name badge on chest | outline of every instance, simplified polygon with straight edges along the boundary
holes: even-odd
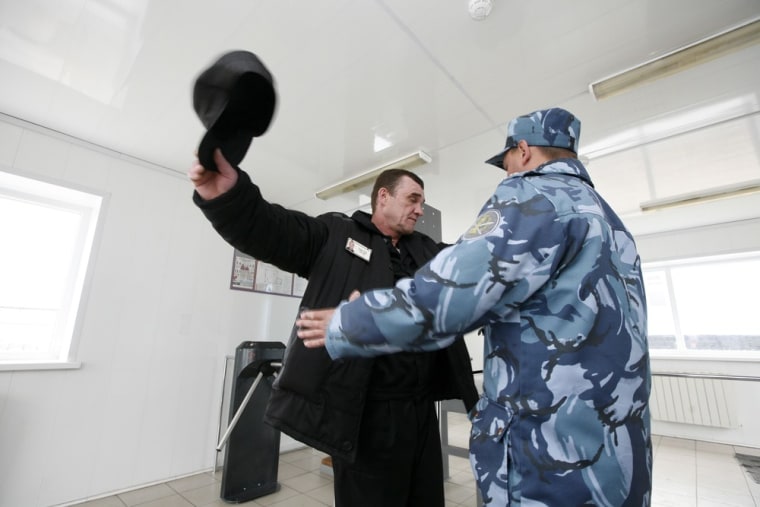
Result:
[[[352,238],[349,237],[346,244],[346,250],[367,262],[369,262],[371,256],[372,250]]]

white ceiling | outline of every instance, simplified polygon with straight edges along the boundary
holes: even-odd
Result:
[[[279,103],[270,131],[255,141],[241,167],[250,173],[270,200],[311,213],[355,208],[361,203],[357,194],[321,202],[313,196],[317,189],[421,149],[432,156],[433,162],[417,171],[426,181],[428,202],[442,211],[443,221],[468,223],[503,174],[482,162],[503,145],[506,122],[513,116],[556,104],[572,110],[583,122],[581,146],[587,153],[611,142],[632,146],[674,133],[673,122],[725,122],[730,133],[747,137],[745,156],[754,165],[732,179],[760,178],[757,113],[760,109],[760,45],[616,97],[597,102],[587,92],[591,82],[760,16],[759,0],[535,0],[531,1],[495,0],[490,17],[482,21],[471,20],[464,0],[0,0],[0,111],[184,174],[204,131],[191,106],[191,88],[196,75],[224,51],[242,48],[256,53],[275,76]],[[614,206],[635,209],[639,201],[662,196],[669,183],[690,181],[679,168],[658,180],[652,173],[660,170],[635,149],[589,163],[592,175]],[[671,167],[697,146],[715,146],[724,129],[714,128],[712,137],[699,141],[687,137],[654,153]],[[372,151],[376,133],[395,143],[377,154]],[[704,168],[691,186],[704,186],[714,173],[715,166]],[[707,164],[692,155],[692,164]]]

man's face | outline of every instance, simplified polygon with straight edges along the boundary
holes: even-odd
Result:
[[[399,182],[393,195],[385,189],[381,189],[379,212],[382,214],[384,224],[398,236],[410,234],[414,231],[417,220],[423,213],[422,206],[425,200],[423,188],[409,177],[403,176]]]

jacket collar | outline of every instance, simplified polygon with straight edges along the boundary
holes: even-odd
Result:
[[[371,219],[371,215],[363,211],[356,211],[352,214],[351,218],[361,226],[366,229],[373,233],[378,234],[382,234],[372,222]]]
[[[352,214],[351,218],[363,228],[374,234],[390,239],[390,237],[385,235],[372,223],[370,214],[362,211],[356,211]],[[399,236],[399,244],[408,242],[417,234],[414,232],[411,234]]]
[[[594,186],[586,169],[580,160],[573,158],[561,158],[548,161],[532,170],[526,172],[513,174],[509,177],[532,176],[554,174],[561,174],[578,177],[583,180],[592,187]]]

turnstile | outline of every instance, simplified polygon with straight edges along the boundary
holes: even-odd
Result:
[[[230,406],[229,426],[217,449],[227,446],[224,462],[220,497],[228,503],[242,503],[279,490],[277,479],[279,456],[280,432],[262,421],[271,392],[274,379],[283,359],[285,347],[282,343],[245,341],[236,348]]]

